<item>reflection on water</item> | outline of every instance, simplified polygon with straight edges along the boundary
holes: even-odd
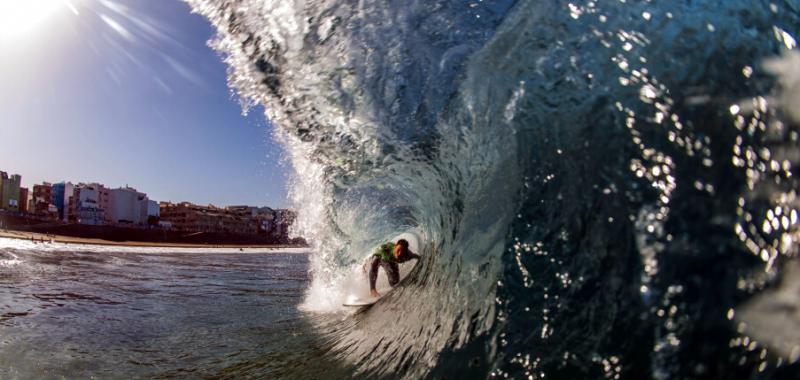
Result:
[[[4,240],[0,252],[0,378],[108,378],[240,375],[265,376],[286,370],[285,363],[292,360],[292,355],[308,355],[307,342],[311,338],[297,309],[308,283],[308,254],[297,250],[223,250],[198,252],[182,249],[165,250],[159,249],[94,248],[77,246],[18,246]]]

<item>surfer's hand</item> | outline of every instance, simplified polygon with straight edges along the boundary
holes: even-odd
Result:
[[[378,290],[372,289],[370,291],[371,296],[374,297],[380,297],[380,294],[376,291]]]

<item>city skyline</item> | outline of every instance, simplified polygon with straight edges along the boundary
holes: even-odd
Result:
[[[76,1],[62,3],[29,27],[22,38],[0,33],[0,84],[4,89],[0,94],[0,167],[22,174],[26,185],[44,182],[99,182],[114,187],[131,186],[144,189],[155,199],[187,201],[198,204],[258,204],[281,208],[288,206],[285,189],[289,168],[282,160],[283,150],[271,137],[271,127],[260,109],[254,109],[243,117],[238,101],[227,87],[226,68],[221,59],[206,43],[215,33],[204,17],[191,13],[188,5],[178,0],[110,1]]]
[[[182,198],[170,199],[162,199],[154,197],[145,189],[130,183],[120,184],[109,184],[102,181],[92,180],[84,180],[78,181],[70,179],[50,180],[38,181],[34,182],[27,180],[25,174],[4,168],[0,168],[0,173],[6,173],[10,176],[18,175],[20,178],[19,188],[32,192],[34,186],[43,185],[71,184],[76,186],[79,185],[101,185],[109,189],[130,189],[138,191],[145,194],[150,198],[160,203],[164,202],[169,203],[190,203],[198,205],[221,207],[249,206],[264,207],[275,209],[286,209],[286,206],[280,206],[263,203],[246,203],[242,202],[236,203],[204,203]]]
[[[250,241],[271,242],[301,242],[288,236],[289,228],[295,218],[294,211],[264,206],[240,205],[199,205],[184,201],[159,201],[148,197],[147,193],[129,186],[112,188],[100,183],[45,182],[31,184],[30,189],[22,185],[22,175],[0,170],[0,224],[5,230],[10,226],[30,232],[59,232],[69,235],[95,238],[128,239],[151,241],[183,240],[194,237],[206,243],[210,241],[236,241],[240,238]]]

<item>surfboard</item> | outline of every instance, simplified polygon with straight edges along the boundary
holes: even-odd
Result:
[[[359,307],[370,306],[376,303],[381,297],[376,297],[374,298],[366,298],[368,299],[357,298],[349,299],[341,305],[348,307]]]

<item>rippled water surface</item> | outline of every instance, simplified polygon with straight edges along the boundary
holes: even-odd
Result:
[[[32,245],[3,240],[0,244],[0,378],[125,378],[221,376],[238,377],[279,375],[295,357],[312,355],[304,320],[297,308],[308,282],[308,254],[302,250],[221,250],[94,248],[86,246]]]

